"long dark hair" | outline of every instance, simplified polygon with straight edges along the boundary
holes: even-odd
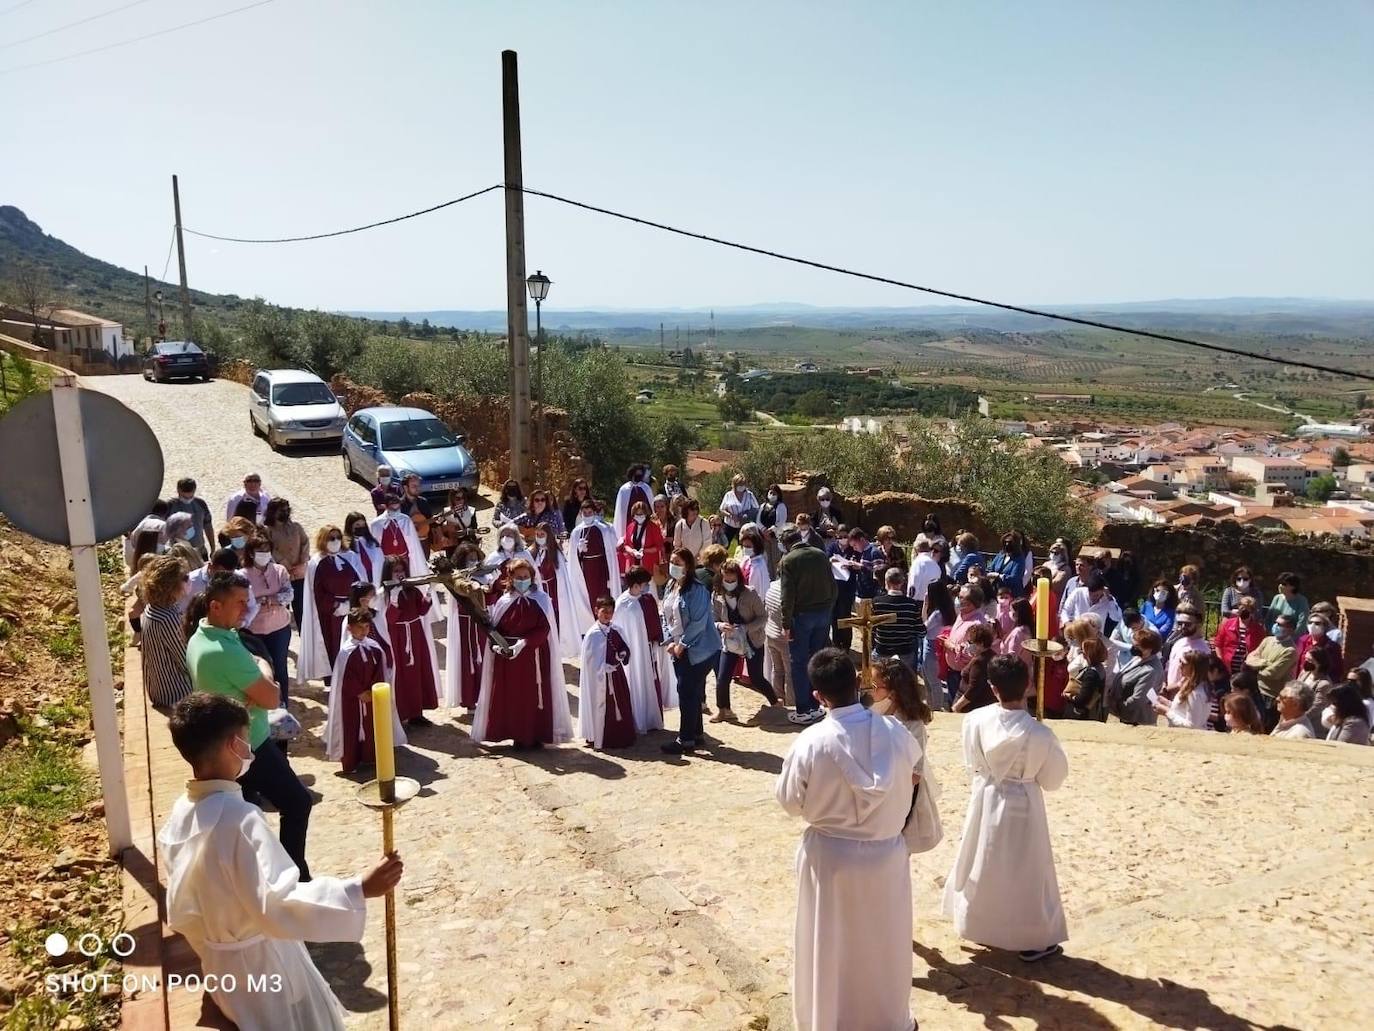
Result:
[[[352,528],[361,522],[364,527],[364,532],[361,537],[375,546],[377,542],[370,529],[370,522],[365,515],[359,512],[349,512],[344,522],[344,537],[349,550],[355,550],[355,542],[357,538],[352,533]]]
[[[1360,696],[1358,687],[1352,682],[1347,681],[1337,685],[1329,692],[1328,699],[1330,703],[1334,708],[1338,722],[1343,722],[1348,719],[1362,719],[1367,720],[1367,711]]]
[[[683,577],[675,582],[675,586],[679,594],[687,593],[696,587],[701,586],[697,580],[696,575],[697,563],[695,554],[689,548],[678,548],[671,552],[670,559],[675,561],[684,566],[685,570]]]
[[[284,523],[285,519],[280,516],[283,508],[290,510],[290,501],[283,497],[273,497],[268,503],[264,511],[263,524],[267,526],[273,526],[278,524],[279,518]]]
[[[899,657],[885,657],[876,662],[873,668],[874,679],[880,680],[891,694],[893,703],[904,722],[914,720],[927,724],[932,723],[933,715],[923,690],[914,673]]]
[[[955,621],[957,615],[953,599],[949,592],[949,586],[943,578],[931,583],[928,588],[928,600],[931,607],[939,611],[943,618],[946,626],[952,626]]]
[[[1012,601],[1012,613],[1016,626],[1034,629],[1035,625],[1035,614],[1029,599],[1022,598]]]

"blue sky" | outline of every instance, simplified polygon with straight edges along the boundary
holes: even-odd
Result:
[[[8,140],[0,193],[54,235],[124,267],[162,269],[171,227],[170,173],[180,174],[187,226],[230,235],[290,235],[330,230],[424,207],[501,179],[500,50],[520,52],[526,184],[746,242],[920,282],[1027,304],[1225,296],[1374,297],[1374,4],[1358,0],[1307,5],[1275,2],[1030,3],[602,2],[276,0],[263,7],[144,43],[0,77]],[[192,285],[298,305],[352,310],[503,307],[504,233],[500,195],[493,194],[423,219],[339,240],[270,248],[187,240]],[[555,280],[546,308],[712,306],[776,301],[877,305],[925,304],[922,296],[680,240],[532,198],[527,201],[528,260]],[[120,6],[119,0],[37,0],[0,18],[0,72],[228,10],[248,0],[156,0],[28,44],[4,43]]]

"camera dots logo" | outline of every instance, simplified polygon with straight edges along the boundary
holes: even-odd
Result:
[[[81,955],[88,958],[96,957],[104,951],[105,943],[98,935],[87,931],[77,939],[76,948]],[[135,944],[132,935],[126,932],[119,932],[109,941],[109,951],[119,958],[127,958],[134,950]],[[66,936],[59,932],[54,932],[45,939],[45,949],[50,957],[57,958],[66,955],[72,947]]]

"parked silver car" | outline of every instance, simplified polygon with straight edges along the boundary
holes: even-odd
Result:
[[[263,370],[256,373],[250,386],[249,405],[250,422],[256,434],[265,435],[274,450],[285,444],[340,440],[347,420],[346,413],[327,385],[317,376],[308,372],[293,370]]]

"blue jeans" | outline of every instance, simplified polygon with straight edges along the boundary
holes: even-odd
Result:
[[[716,651],[698,663],[691,663],[686,654],[673,660],[678,692],[680,721],[678,741],[684,744],[696,744],[702,739],[702,716],[701,709],[705,699],[705,686],[707,674],[717,666],[720,653]]]
[[[281,707],[287,707],[289,681],[288,674],[288,652],[291,639],[292,627],[288,625],[270,633],[264,634],[256,634],[255,637],[264,644],[280,694]]]
[[[792,638],[789,644],[790,665],[797,714],[813,712],[819,706],[813,695],[807,667],[810,658],[818,651],[830,645],[829,637],[832,614],[828,609],[794,613],[791,628]]]

